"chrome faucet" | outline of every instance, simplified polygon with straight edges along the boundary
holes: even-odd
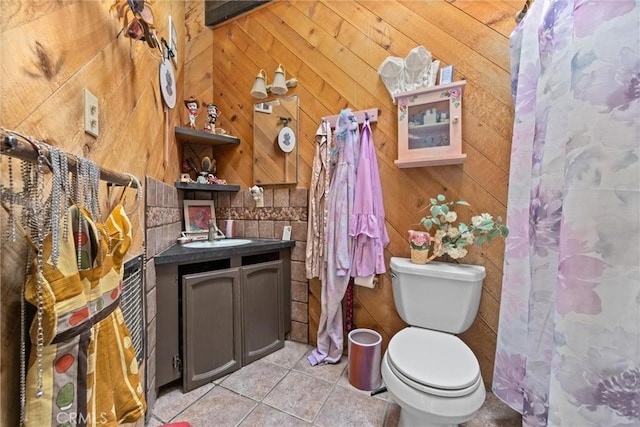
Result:
[[[225,236],[221,230],[219,229],[215,223],[215,220],[211,220],[209,223],[209,227],[208,238],[209,241],[213,241],[226,238],[225,237]]]

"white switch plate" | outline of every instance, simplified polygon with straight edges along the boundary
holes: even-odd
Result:
[[[290,226],[284,226],[283,231],[282,240],[289,240],[291,239],[291,235],[292,227]]]
[[[97,97],[85,89],[84,92],[84,128],[85,132],[96,137],[99,135],[99,120],[98,101]]]

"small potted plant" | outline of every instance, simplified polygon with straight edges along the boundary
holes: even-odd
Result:
[[[429,261],[429,250],[431,239],[429,232],[423,231],[409,230],[408,235],[410,244],[411,252],[411,262],[418,264],[424,264]]]
[[[460,222],[456,223],[458,216],[454,209],[457,205],[470,206],[468,202],[463,200],[447,201],[444,195],[440,194],[435,198],[430,199],[429,211],[430,215],[422,218],[420,222],[424,227],[433,244],[431,255],[425,256],[423,252],[414,260],[412,254],[412,262],[423,264],[445,254],[454,259],[462,259],[467,253],[467,245],[481,245],[492,242],[495,237],[507,237],[508,229],[502,222],[502,217],[495,218],[487,213],[482,213],[471,218],[471,225]],[[418,245],[423,239],[416,235],[417,232],[410,230],[409,235],[410,244],[413,254],[414,246],[423,250],[424,244]],[[427,242],[427,249],[431,243]]]

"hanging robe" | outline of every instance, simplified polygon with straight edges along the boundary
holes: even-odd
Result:
[[[354,240],[349,234],[349,222],[353,209],[357,162],[359,151],[359,131],[356,117],[348,108],[340,112],[336,127],[335,141],[336,145],[333,156],[338,160],[332,169],[327,207],[328,212],[327,221],[326,244],[327,249],[325,261],[326,265],[325,279],[322,284],[321,305],[321,313],[318,330],[317,346],[308,357],[310,364],[315,365],[322,363],[336,363],[340,361],[343,349],[343,333],[342,302],[350,277],[351,262],[353,254]]]
[[[327,202],[330,180],[330,158],[331,126],[328,121],[322,120],[315,135],[316,151],[313,163],[312,180],[309,195],[309,210],[306,255],[306,275],[309,280],[315,277],[323,278],[324,256],[326,252],[326,246]]]
[[[51,234],[45,239],[43,252],[45,261],[42,273],[43,333],[42,364],[43,397],[36,397],[39,370],[36,356],[37,320],[33,321],[31,328],[32,349],[27,373],[26,390],[25,425],[38,427],[63,425],[67,421],[76,420],[78,426],[114,426],[135,421],[145,416],[146,404],[134,348],[120,308],[124,259],[131,242],[131,225],[120,203],[111,213],[104,226],[95,222],[85,210],[74,206],[69,209],[68,231],[60,243],[60,255],[56,267],[51,260],[52,246]],[[27,278],[25,299],[35,307],[38,303],[38,282],[34,269]],[[78,216],[84,217],[80,228]],[[80,242],[79,255],[75,245]]]
[[[351,272],[351,276],[355,278],[355,284],[369,287],[373,287],[373,276],[387,272],[384,257],[384,248],[389,244],[389,239],[385,224],[385,213],[377,160],[369,120],[367,119],[363,125],[360,142],[360,154],[356,174],[356,182],[353,211],[350,222],[349,233],[355,240],[354,252]]]

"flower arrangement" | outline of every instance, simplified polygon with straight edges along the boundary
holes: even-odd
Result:
[[[447,201],[444,195],[440,194],[435,198],[431,198],[429,208],[430,216],[421,218],[421,223],[428,232],[428,236],[433,236],[430,240],[434,241],[433,253],[428,260],[446,254],[454,259],[463,258],[467,253],[466,247],[473,244],[480,245],[491,243],[494,238],[499,236],[505,238],[508,234],[508,228],[502,224],[502,218],[498,216],[495,220],[489,213],[482,213],[471,218],[471,225],[460,222],[455,226],[458,216],[454,209],[457,205],[470,206],[468,202],[463,200]],[[424,242],[410,231],[409,236],[410,244],[412,249],[423,246]],[[431,233],[431,229],[435,229],[435,233]]]
[[[418,250],[428,250],[431,241],[431,237],[428,232],[422,231],[409,230],[408,235],[409,233],[409,240],[411,249]]]
[[[429,256],[429,251],[430,243],[432,239],[429,233],[425,231],[421,231],[409,230],[409,239],[411,251],[411,262],[418,264],[425,264],[434,258]]]

